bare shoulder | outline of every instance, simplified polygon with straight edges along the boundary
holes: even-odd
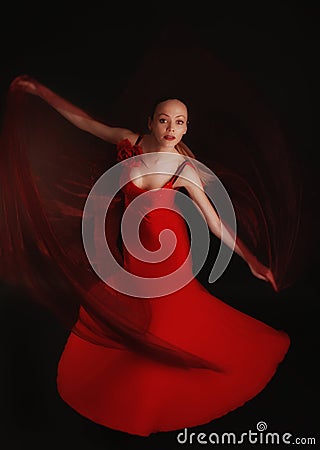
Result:
[[[183,168],[180,173],[178,178],[175,183],[175,187],[185,187],[188,191],[193,190],[196,188],[200,188],[202,191],[203,187],[202,182],[196,167],[190,160],[188,163],[184,164]]]
[[[132,145],[134,145],[139,135],[130,130],[125,128],[115,127],[105,127],[106,129],[104,139],[114,144],[117,144],[126,139],[128,139]]]
[[[121,134],[118,136],[120,137],[119,141],[126,139],[128,139],[132,145],[134,145],[139,137],[139,134],[127,129],[124,129],[123,127]]]

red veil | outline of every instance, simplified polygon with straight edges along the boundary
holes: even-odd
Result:
[[[33,298],[50,309],[67,329],[71,330],[77,319],[80,305],[89,313],[81,318],[82,325],[72,330],[81,336],[98,344],[148,353],[150,357],[161,358],[167,362],[188,367],[207,367],[216,370],[211,364],[161,340],[149,332],[150,310],[149,299],[139,300],[120,295],[101,281],[90,266],[83,247],[81,231],[82,212],[87,196],[98,177],[116,162],[116,151],[112,146],[74,127],[41,99],[22,92],[9,90],[1,133],[0,164],[1,185],[0,208],[0,276],[3,281],[28,290]],[[283,289],[295,282],[307,268],[311,250],[305,234],[309,226],[303,173],[298,168],[294,153],[279,125],[256,94],[237,76],[229,71],[208,52],[198,48],[179,49],[181,64],[185,59],[193,70],[160,76],[157,65],[162,59],[168,61],[169,56],[159,47],[150,52],[124,92],[111,109],[110,122],[142,132],[152,104],[151,99],[170,93],[185,100],[190,107],[190,129],[186,142],[200,161],[212,169],[226,187],[235,208],[239,236],[262,262],[271,267],[279,289]],[[107,236],[115,247],[123,206],[120,192],[111,204],[106,221]],[[175,67],[180,64],[175,53]]]

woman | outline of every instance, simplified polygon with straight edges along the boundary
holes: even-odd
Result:
[[[182,140],[188,129],[188,111],[184,102],[174,98],[159,100],[148,120],[149,133],[141,135],[124,128],[112,127],[94,119],[35,80],[19,76],[11,85],[11,91],[30,93],[41,98],[76,127],[116,146],[118,162],[124,161],[124,179],[121,184],[120,195],[122,202],[120,212],[126,212],[129,223],[140,222],[139,235],[122,236],[120,260],[125,270],[136,278],[141,289],[141,296],[132,295],[131,286],[114,283],[99,283],[88,285],[82,280],[77,280],[74,284],[82,298],[79,311],[59,363],[57,378],[58,391],[65,402],[82,415],[102,425],[129,433],[145,436],[155,432],[172,430],[204,424],[242,405],[260,392],[270,380],[286,354],[290,344],[288,335],[226,305],[207,291],[193,275],[188,229],[175,203],[179,188],[185,190],[201,213],[211,231],[247,263],[254,276],[269,282],[276,291],[277,287],[271,270],[262,263],[237,236],[235,241],[227,225],[222,221],[206,195],[203,180],[193,155]],[[151,288],[143,295],[146,279],[160,279],[177,271],[182,266],[182,285],[176,284],[176,280],[161,293]],[[173,251],[160,261],[154,257],[159,249],[160,234],[169,228],[174,234],[176,241]],[[57,249],[50,246],[47,233],[38,246],[43,257],[63,260]],[[117,213],[120,202],[118,197],[113,207],[116,212],[107,223],[107,234],[112,234],[119,226]],[[135,254],[127,249],[124,240],[130,245],[139,236],[142,246]],[[160,251],[172,246],[171,235],[162,236]],[[64,272],[68,281],[75,281],[74,271],[69,266]],[[145,248],[151,259],[143,259]],[[66,268],[68,264],[62,262],[60,266]]]

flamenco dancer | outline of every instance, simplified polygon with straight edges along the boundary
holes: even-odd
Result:
[[[44,103],[75,128],[113,146],[115,161],[124,163],[126,179],[110,209],[112,213],[106,224],[106,234],[113,245],[113,252],[123,269],[133,277],[143,295],[132,295],[130,286],[110,285],[100,280],[87,264],[80,242],[79,224],[86,196],[78,191],[64,189],[63,202],[55,197],[55,191],[48,189],[51,174],[38,186],[36,172],[37,158],[28,164],[23,149],[29,145],[21,138],[24,118],[18,117],[13,127],[9,111],[1,142],[9,148],[5,157],[2,153],[3,183],[10,187],[2,193],[3,234],[6,245],[1,275],[7,280],[21,268],[19,281],[28,287],[60,316],[71,330],[57,367],[57,389],[62,399],[79,414],[105,427],[141,436],[205,424],[238,408],[261,392],[275,374],[288,351],[291,340],[285,331],[276,329],[228,305],[210,293],[194,276],[190,238],[186,221],[180,212],[176,199],[184,191],[198,209],[211,232],[245,261],[253,275],[277,291],[278,287],[273,271],[261,261],[237,235],[234,239],[209,200],[204,188],[206,184],[194,154],[182,140],[188,129],[188,108],[184,101],[177,98],[163,98],[158,101],[148,119],[148,133],[142,134],[128,129],[104,124],[64,99],[36,80],[26,76],[15,78],[10,87],[10,94],[18,101],[12,111],[17,115],[17,105],[25,105],[26,99],[37,98],[39,108]],[[119,240],[121,217],[126,213],[129,224],[139,222],[139,238],[141,244],[136,253],[129,251],[124,240]],[[180,278],[187,281],[176,288],[170,284],[168,292],[160,293],[149,287],[148,280],[165,278],[182,267]],[[72,286],[63,298],[55,295],[53,273],[58,274],[62,285]],[[172,248],[172,235],[176,238],[173,250],[161,260],[143,258],[146,250],[152,256]],[[38,281],[37,272],[51,280],[51,287],[47,290]],[[85,187],[87,195],[91,186],[83,182],[80,188]],[[135,246],[133,235],[129,234],[129,244]],[[41,150],[51,143],[43,139]],[[29,143],[37,137],[28,134]],[[12,179],[20,180],[15,186]],[[15,201],[9,204],[12,195]]]

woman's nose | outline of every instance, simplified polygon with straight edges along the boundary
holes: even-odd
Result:
[[[167,127],[168,132],[169,130],[172,131],[173,131],[173,124],[169,123],[168,122]]]

